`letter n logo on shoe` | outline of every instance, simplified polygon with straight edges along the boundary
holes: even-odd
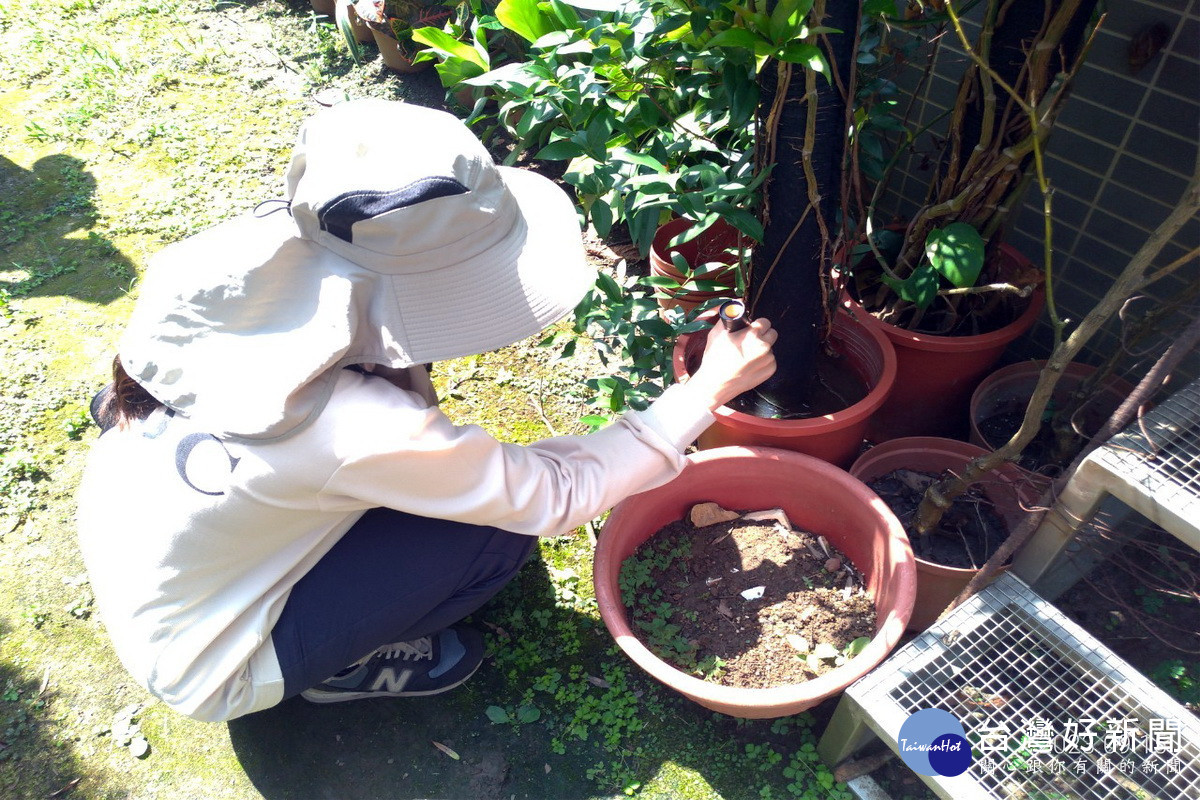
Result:
[[[394,669],[390,667],[386,667],[381,669],[372,685],[369,687],[370,691],[379,691],[385,687],[387,692],[394,693],[401,693],[414,672],[410,669],[404,669],[397,675]]]

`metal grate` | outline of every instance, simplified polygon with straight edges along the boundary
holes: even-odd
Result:
[[[1120,475],[1128,482],[1138,484],[1154,503],[1169,509],[1182,519],[1200,520],[1200,380],[1196,380],[1177,391],[1162,404],[1148,412],[1140,424],[1134,423],[1112,438],[1094,457],[1111,472]]]
[[[940,708],[960,719],[978,756],[964,776],[993,798],[1080,798],[1084,800],[1175,799],[1200,797],[1200,721],[1011,574],[1006,574],[909,644],[847,691],[872,716],[882,735],[895,737],[906,716],[924,708]]]

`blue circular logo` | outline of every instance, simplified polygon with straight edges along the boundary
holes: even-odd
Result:
[[[960,775],[970,766],[972,758],[970,745],[964,737],[952,733],[947,733],[935,739],[929,752],[928,759],[931,766],[939,775],[949,777]]]
[[[960,721],[948,712],[936,709],[924,709],[914,713],[902,724],[898,737],[899,753],[905,764],[920,775],[953,777],[962,774],[972,762],[971,748]]]

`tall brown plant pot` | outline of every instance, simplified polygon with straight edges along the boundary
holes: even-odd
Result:
[[[671,257],[674,252],[680,254],[691,268],[713,261],[730,267],[715,268],[694,276],[695,279],[709,281],[720,284],[720,288],[711,290],[693,290],[656,287],[656,298],[663,309],[678,308],[689,311],[714,298],[727,298],[735,296],[737,256],[726,252],[730,248],[749,245],[749,241],[733,226],[720,220],[688,242],[673,246],[669,245],[672,239],[690,228],[694,223],[686,218],[677,218],[660,227],[653,238],[649,254],[651,275],[671,279],[682,285],[688,278],[675,267]]]
[[[887,337],[895,347],[897,359],[897,376],[894,389],[871,421],[867,437],[876,442],[911,436],[945,436],[966,438],[968,422],[968,408],[972,392],[998,361],[1009,344],[1029,331],[1044,307],[1044,294],[1039,287],[1028,300],[1024,309],[1013,322],[997,330],[972,336],[942,336],[915,332],[880,321],[868,313],[855,299],[848,297],[843,301],[846,307],[872,321]],[[1031,270],[1033,265],[1011,246],[1001,244],[998,249],[1001,275],[1018,274]]]
[[[936,437],[908,437],[890,440],[872,448],[858,458],[850,468],[850,474],[866,484],[900,469],[939,474],[949,470],[960,471],[972,459],[986,453],[984,449],[966,442]],[[917,590],[913,611],[908,624],[910,630],[921,631],[933,624],[948,605],[980,570],[944,566],[916,556]],[[979,485],[1011,532],[1025,515],[1030,499],[1030,490],[1024,473],[1011,464],[1007,464],[983,479]]]
[[[398,40],[394,37],[382,31],[372,28],[371,32],[379,50],[381,58],[387,67],[397,72],[404,73],[413,73],[422,71],[430,66],[431,62],[425,61],[415,64],[404,52]]]
[[[886,336],[875,326],[841,312],[836,316],[829,342],[831,348],[844,360],[844,368],[853,371],[869,390],[863,399],[838,412],[808,419],[775,419],[759,417],[726,407],[716,410],[714,423],[699,438],[700,449],[707,449],[734,445],[778,447],[807,454],[844,468],[852,462],[860,450],[871,418],[884,403],[894,383],[896,372],[896,354]],[[699,366],[707,337],[707,330],[679,337],[673,356],[674,372],[677,380],[684,380]]]

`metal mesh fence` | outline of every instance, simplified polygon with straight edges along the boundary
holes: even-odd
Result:
[[[1200,722],[1155,686],[1013,576],[1006,575],[916,639],[851,690],[866,709],[891,707],[893,722],[927,707],[945,710],[961,720],[976,757],[966,773],[994,798],[1054,800],[1107,800],[1200,798]]]
[[[1112,438],[1097,454],[1096,458],[1113,473],[1141,486],[1156,504],[1169,508],[1183,520],[1200,521],[1200,379],[1178,390],[1161,405],[1148,412],[1142,420],[1134,423]]]

